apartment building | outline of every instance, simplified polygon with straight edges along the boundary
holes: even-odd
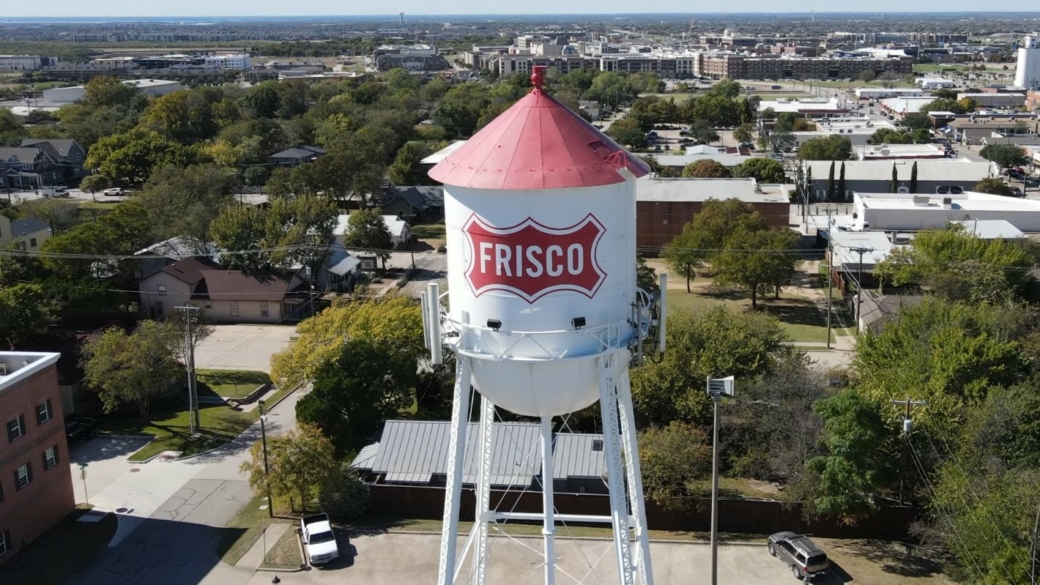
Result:
[[[20,550],[72,511],[75,504],[56,365],[59,353],[0,352],[0,420],[6,432],[0,435],[0,566],[8,561]]]
[[[840,58],[784,57],[782,58],[748,58],[743,60],[744,67],[742,77],[748,79],[781,79],[785,78],[800,79],[852,79],[864,71],[871,71],[876,75],[892,72],[902,76],[912,74],[912,58],[888,58],[878,59],[856,58]]]

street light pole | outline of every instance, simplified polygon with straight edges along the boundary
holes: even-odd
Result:
[[[265,400],[258,400],[258,406],[260,415],[260,419],[262,439],[262,447],[264,462],[265,481],[267,496],[269,517],[273,517],[273,505],[270,487],[268,482],[269,468],[268,451],[267,447],[265,422],[266,416],[264,413]]]
[[[718,486],[719,482],[718,471],[719,449],[719,405],[723,395],[734,396],[734,376],[723,378],[707,378],[707,391],[713,402],[713,459],[711,509],[711,533],[710,537],[711,549],[711,585],[717,585],[717,575],[718,561],[717,557],[718,539]]]

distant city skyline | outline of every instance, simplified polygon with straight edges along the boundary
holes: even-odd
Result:
[[[421,0],[398,0],[394,2],[368,5],[359,3],[347,8],[342,1],[320,0],[308,3],[303,9],[307,14],[285,14],[286,4],[272,0],[226,0],[218,2],[199,0],[184,0],[175,3],[143,2],[136,0],[98,0],[90,4],[89,12],[85,12],[83,3],[71,0],[53,0],[46,4],[9,3],[0,19],[11,18],[76,18],[99,19],[109,17],[183,18],[188,17],[273,17],[284,16],[297,19],[307,16],[323,17],[382,16],[395,20],[400,12],[426,16],[515,15],[519,12],[517,4],[506,4],[502,10],[492,10],[487,3],[479,0],[457,0],[436,5],[439,10],[432,10],[429,2]],[[848,10],[836,10],[833,2],[814,0],[778,2],[771,0],[746,0],[727,10],[725,6],[712,6],[710,10],[696,10],[687,13],[722,14],[803,14],[813,11],[820,13],[919,13],[982,12],[986,13],[1019,12],[1040,12],[1035,2],[1027,0],[1013,0],[1001,4],[998,12],[989,7],[982,8],[975,0],[921,0],[912,4],[912,11],[904,0],[878,0],[869,4],[850,5]],[[620,0],[600,0],[593,2],[561,3],[555,0],[526,0],[522,13],[532,15],[647,14],[647,6]]]

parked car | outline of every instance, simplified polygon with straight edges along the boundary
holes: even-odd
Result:
[[[1026,177],[1023,181],[1025,187],[1029,187],[1033,188],[1040,187],[1040,179],[1030,177]]]
[[[65,427],[67,440],[70,443],[79,440],[89,440],[95,437],[96,429],[96,419],[87,417],[79,417],[67,422]]]
[[[328,514],[322,513],[301,518],[301,535],[308,562],[312,565],[318,565],[327,563],[339,557],[339,553],[335,535],[332,529]]]
[[[1019,197],[1024,197],[1024,193],[1021,188],[1017,187],[1012,187],[1012,189],[1014,196]]]
[[[802,580],[807,577],[811,579],[824,574],[829,568],[829,561],[826,554],[808,537],[787,531],[772,534],[768,539],[767,547],[770,555],[779,558],[787,564],[795,578]]]
[[[118,196],[123,194],[122,188],[113,188],[107,189],[103,191],[103,195],[110,196]]]

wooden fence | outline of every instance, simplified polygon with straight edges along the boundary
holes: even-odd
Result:
[[[886,506],[852,526],[825,519],[803,520],[799,505],[788,507],[780,502],[768,500],[720,499],[719,504],[719,532],[766,534],[787,530],[824,537],[901,539],[907,538],[909,525],[919,515],[919,508]],[[372,512],[417,519],[440,519],[443,515],[444,488],[437,487],[372,484],[369,488]],[[684,510],[665,510],[650,500],[646,502],[647,520],[650,529],[662,530],[707,532],[710,528],[710,500],[692,498]],[[558,513],[589,515],[609,515],[609,501],[607,495],[589,494],[555,493],[554,500]],[[541,512],[541,493],[533,491],[524,492],[492,490],[491,509],[524,512]],[[475,499],[473,489],[463,489],[459,516],[465,521],[473,521]]]

